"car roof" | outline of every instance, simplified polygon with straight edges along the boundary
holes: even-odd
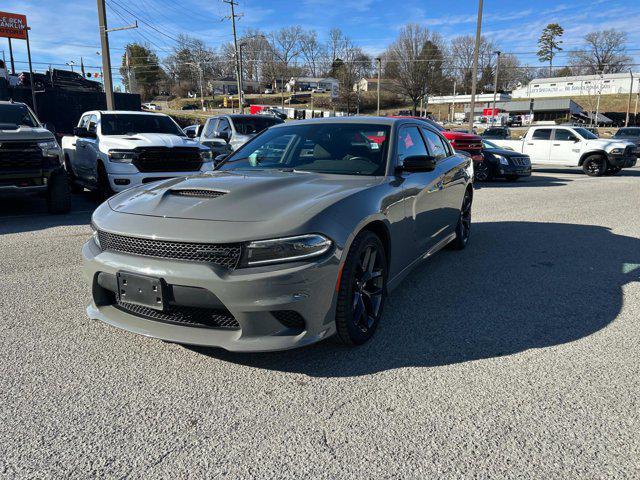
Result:
[[[362,123],[373,125],[392,125],[407,119],[400,119],[389,117],[361,116],[351,116],[347,117],[327,117],[310,119],[298,120],[291,122],[284,123],[274,127],[274,128],[291,125],[304,125],[327,124],[333,124],[337,123],[342,124],[364,124]]]
[[[164,114],[157,112],[138,111],[130,110],[95,110],[93,111],[87,111],[82,114],[83,116],[87,114],[122,114],[143,115],[159,115],[168,116]]]

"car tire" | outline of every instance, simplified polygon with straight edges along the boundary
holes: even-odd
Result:
[[[491,181],[493,176],[491,171],[491,167],[486,160],[485,161],[475,162],[474,165],[474,179],[477,181],[484,182]]]
[[[99,201],[105,201],[115,194],[110,185],[106,171],[102,163],[98,163],[97,188],[96,195]]]
[[[471,219],[473,196],[471,189],[467,189],[463,198],[463,202],[461,207],[457,225],[455,230],[456,238],[450,242],[449,247],[455,250],[461,250],[465,248],[469,240],[471,225]]]
[[[604,173],[605,176],[612,176],[617,174],[623,169],[620,167],[609,166],[605,172]]]
[[[77,178],[71,166],[70,161],[67,155],[65,155],[65,168],[68,182],[71,193],[76,194],[82,193],[85,188],[77,183]]]
[[[51,174],[48,183],[46,198],[49,212],[53,214],[61,214],[68,213],[71,208],[71,194],[65,172],[61,170]]]
[[[372,337],[379,323],[387,294],[387,280],[388,274],[387,257],[383,244],[377,235],[369,231],[362,231],[354,240],[350,248],[339,279],[338,296],[336,311],[336,337],[342,343],[350,346],[361,345]]]
[[[605,157],[601,155],[591,155],[584,160],[582,167],[583,171],[586,175],[594,177],[598,177],[603,176],[607,169],[607,161]]]

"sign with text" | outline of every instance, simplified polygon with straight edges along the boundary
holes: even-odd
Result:
[[[0,37],[19,39],[27,40],[27,20],[25,15],[3,12],[0,11]]]

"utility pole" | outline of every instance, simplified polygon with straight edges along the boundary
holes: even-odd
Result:
[[[101,53],[102,60],[104,88],[106,99],[107,110],[114,110],[115,106],[113,90],[112,76],[109,45],[107,26],[107,21],[105,0],[97,0],[98,15],[102,54]]]
[[[472,83],[470,108],[469,123],[469,130],[471,134],[473,132],[475,105],[475,100],[477,84],[477,78],[478,58],[481,35],[483,4],[483,0],[478,0],[478,5],[477,24],[474,51],[472,73]]]
[[[454,80],[453,87],[453,95],[452,106],[451,119],[451,123],[454,123],[455,119],[455,108],[456,94],[456,90],[457,82],[458,81]]]
[[[243,48],[245,45],[244,43],[240,43],[238,48],[239,54],[239,62],[240,82],[239,82],[241,90],[241,94],[239,98],[240,100],[240,105],[241,113],[244,113],[244,97],[243,66]]]
[[[229,17],[232,23],[232,28],[233,34],[236,69],[237,84],[239,104],[240,112],[244,113],[243,101],[242,94],[242,86],[240,61],[240,54],[238,46],[237,37],[236,26],[235,21],[237,17],[241,17],[241,15],[236,15],[234,7],[238,4],[233,0],[223,0],[223,2],[230,5],[231,13]]]
[[[381,80],[381,59],[379,56],[377,59],[376,57],[377,69],[377,116],[380,116],[380,102]]]
[[[500,59],[501,51],[495,51],[496,57],[496,68],[494,82],[493,103],[492,114],[493,124],[495,124],[496,110],[496,101],[498,81],[499,69],[500,63]]]
[[[633,74],[631,69],[629,69],[630,77],[630,86],[629,91],[627,108],[625,120],[625,127],[627,127],[629,123],[630,110],[633,86]]]
[[[15,75],[15,69],[14,58],[13,53],[12,42],[11,38],[8,38],[9,51],[11,67],[11,74],[14,75]]]
[[[636,125],[636,127],[638,123],[637,119],[638,111],[638,102],[640,95],[640,77],[638,80],[638,87],[636,95],[635,105],[634,116],[634,125]]]

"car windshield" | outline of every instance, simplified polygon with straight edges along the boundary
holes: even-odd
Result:
[[[385,175],[390,126],[384,125],[331,123],[321,124],[292,125],[275,128],[267,131],[246,144],[217,168],[221,170],[258,170],[277,169],[305,171],[332,174],[355,175]]]
[[[235,118],[233,120],[236,131],[240,134],[245,135],[251,135],[256,134],[276,124],[282,123],[279,119],[260,116],[254,116],[256,117]]]
[[[596,139],[599,137],[585,128],[577,127],[579,128],[574,128],[575,132],[576,132],[585,139]]]
[[[142,114],[113,114],[103,114],[101,118],[101,127],[102,135],[130,135],[144,133],[150,133],[171,134],[180,136],[184,136],[184,132],[179,127],[171,118],[163,115],[151,114],[146,115]]]
[[[500,149],[501,147],[489,141],[485,140],[482,141],[483,147],[485,149]]]
[[[623,129],[618,130],[614,136],[617,137],[640,137],[640,129],[623,128]]]
[[[4,125],[14,127],[18,126],[39,127],[39,123],[24,104],[15,104],[4,104],[0,105],[0,125]]]

